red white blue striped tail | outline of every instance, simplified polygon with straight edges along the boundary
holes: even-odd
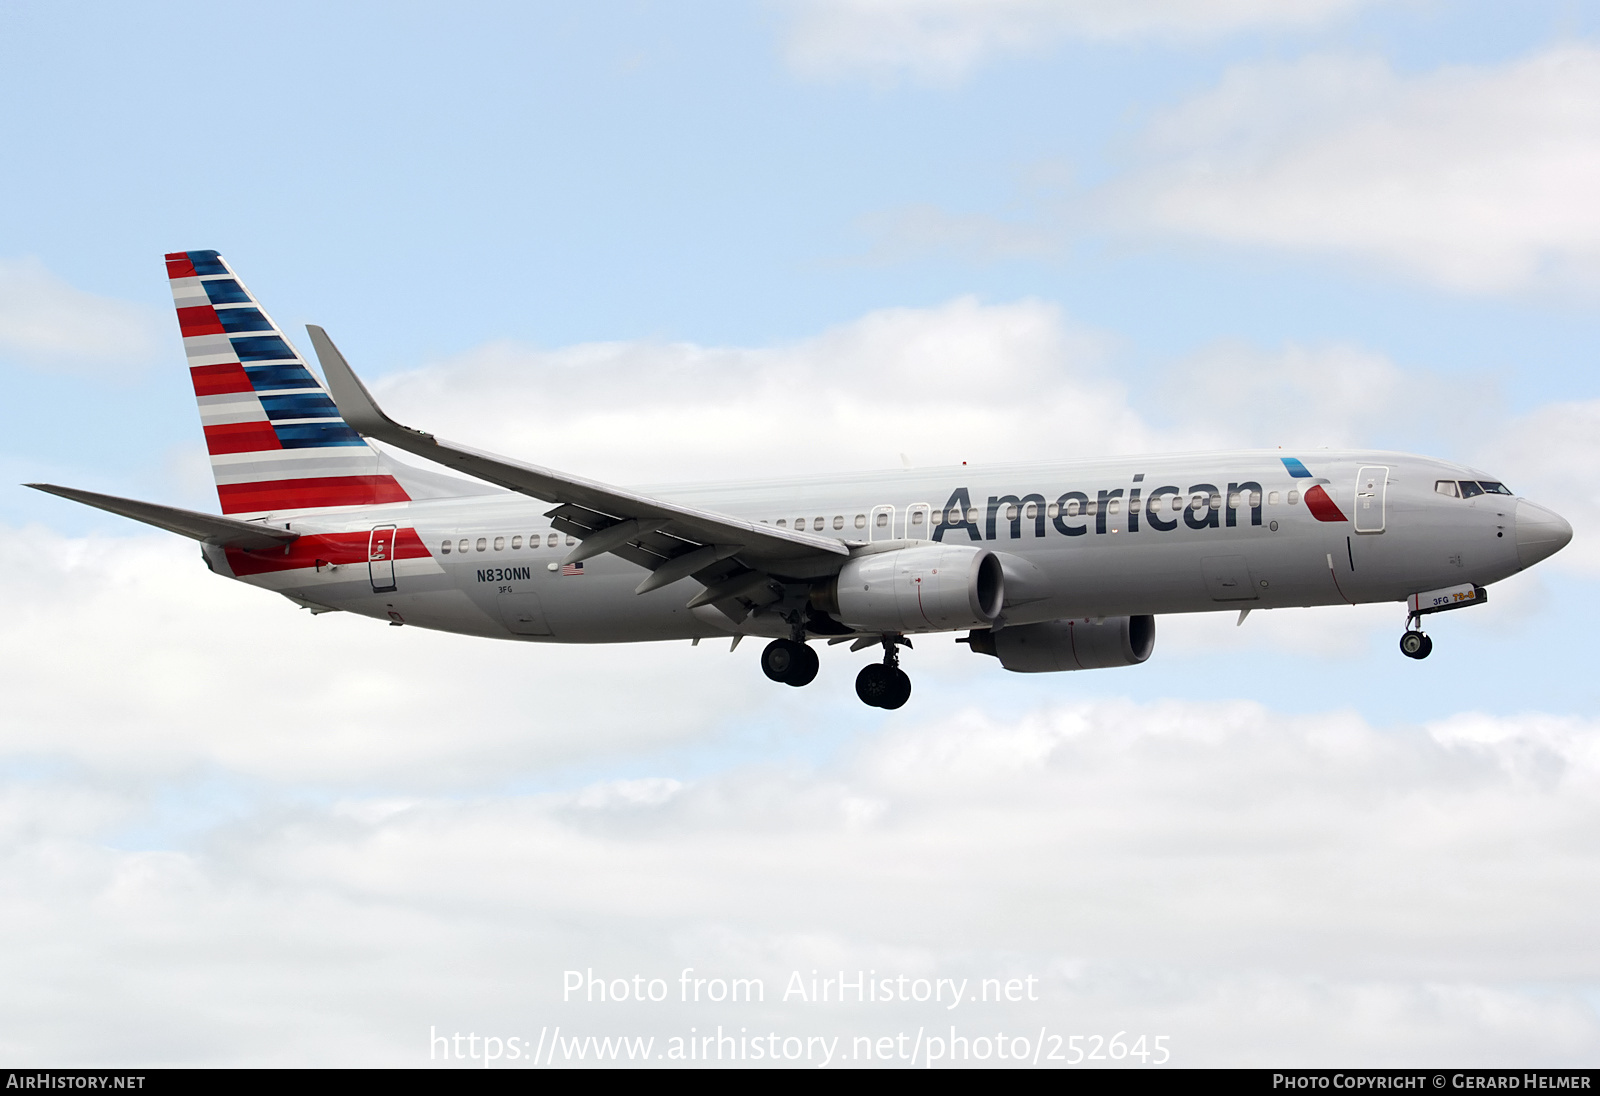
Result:
[[[332,399],[279,329],[216,251],[190,251],[167,254],[168,273],[223,514],[248,516],[333,507],[369,506],[409,501],[411,497],[392,473],[390,464],[345,423]]]

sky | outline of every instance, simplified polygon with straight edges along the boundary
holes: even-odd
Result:
[[[623,485],[1043,459],[1252,446],[1389,448],[1469,463],[1572,521],[1573,544],[1471,610],[1434,619],[1427,662],[1401,658],[1399,605],[1162,618],[1148,664],[1072,675],[1015,675],[936,636],[904,656],[916,692],[899,712],[865,709],[850,686],[863,656],[828,648],[813,686],[787,690],[759,674],[756,646],[529,647],[319,615],[206,572],[192,543],[14,485],[0,495],[0,985],[0,1058],[43,1065],[593,1066],[602,1038],[654,1039],[632,1064],[673,1066],[673,1041],[787,1066],[1574,1066],[1600,1059],[1600,705],[1587,614],[1600,589],[1600,212],[1600,3],[1559,0],[773,0],[769,3],[50,5],[23,0],[0,14],[0,482],[46,481],[211,511],[217,508],[160,257],[170,250],[219,249],[290,335],[321,323],[398,419],[475,446]],[[710,1000],[735,979],[760,980],[762,1001]],[[591,1000],[590,976],[647,1000]],[[864,972],[881,999],[837,999]]]

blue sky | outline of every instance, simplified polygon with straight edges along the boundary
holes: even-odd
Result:
[[[1600,591],[1600,501],[1584,472],[1600,454],[1600,221],[1600,4],[1307,0],[1302,4],[1005,0],[795,0],[784,3],[421,6],[9,5],[0,16],[0,372],[0,471],[207,509],[214,505],[160,260],[169,249],[219,248],[287,330],[323,323],[401,418],[484,447],[620,482],[926,464],[1233,445],[1377,445],[1478,463],[1572,519],[1579,536],[1558,558],[1493,590],[1488,607],[1439,619],[1429,662],[1401,659],[1397,608],[1163,621],[1154,661],[1136,670],[1023,679],[933,640],[916,651],[917,697],[900,716],[865,711],[848,695],[855,659],[831,651],[816,687],[775,694],[755,671],[753,649],[542,651],[303,615],[203,574],[191,548],[19,488],[4,491],[11,710],[0,734],[0,841],[17,884],[0,895],[4,974],[48,993],[49,1008],[15,1020],[0,1046],[29,1061],[412,1063],[430,1022],[516,1031],[571,962],[763,970],[837,960],[951,971],[1021,964],[1048,977],[1057,1017],[1171,1024],[1190,1064],[1594,1061],[1596,971],[1564,909],[1593,901],[1596,704],[1587,609]],[[118,975],[105,1005],[26,956],[63,948]],[[1368,900],[1338,928],[1287,911],[1343,880]],[[156,1002],[97,1049],[83,1038],[120,999]],[[737,866],[754,833],[793,867],[750,878]],[[1455,908],[1408,888],[1441,864],[1466,892]],[[964,849],[968,835],[1025,850],[1011,875]],[[1146,955],[1095,911],[1114,907],[1163,945]],[[645,863],[676,864],[649,898],[627,890]],[[993,899],[941,919],[916,904],[959,906],[962,881]],[[1206,889],[1201,864],[1224,862],[1235,905]],[[170,915],[199,944],[151,952]],[[524,947],[528,981],[506,977],[491,957]],[[1449,945],[1417,944],[1406,926],[1433,918]],[[333,1020],[295,1004],[310,992],[344,1002]],[[261,933],[250,955],[228,944],[235,921]],[[1188,902],[1216,915],[1196,937],[1179,913]],[[245,990],[222,987],[217,962],[239,964]],[[868,853],[897,865],[875,890]],[[496,884],[507,863],[539,885]]]

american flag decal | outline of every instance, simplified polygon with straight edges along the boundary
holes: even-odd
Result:
[[[581,561],[579,562],[563,564],[561,571],[562,576],[582,576],[584,573],[584,565]]]

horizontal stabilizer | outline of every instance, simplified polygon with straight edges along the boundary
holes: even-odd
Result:
[[[255,523],[50,484],[30,483],[25,486],[104,510],[209,544],[255,550],[282,546],[298,538],[298,534]]]

